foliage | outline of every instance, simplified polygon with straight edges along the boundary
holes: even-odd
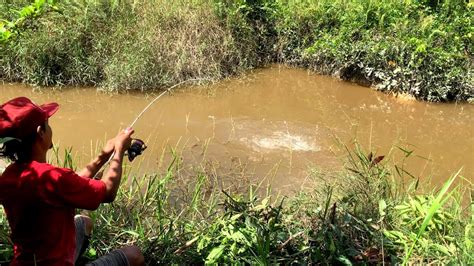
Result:
[[[9,260],[13,255],[13,250],[11,242],[9,237],[9,233],[10,231],[8,226],[8,222],[5,215],[4,214],[3,206],[0,206],[0,264],[7,263]]]
[[[56,3],[51,0],[36,0],[34,4],[26,5],[25,1],[4,1],[0,8],[4,17],[0,28],[3,35],[0,79],[18,81],[42,85],[95,85],[110,90],[137,89],[149,89],[166,86],[191,78],[219,79],[274,62],[302,66],[321,73],[334,75],[346,80],[351,80],[390,93],[406,93],[427,101],[464,101],[474,99],[472,64],[473,50],[473,5],[462,0],[437,1],[425,0],[396,1],[354,0],[320,0],[316,1],[292,0],[199,0],[193,1],[67,0]]]
[[[3,19],[4,20],[0,20],[0,43],[5,43],[11,38],[25,30],[26,28],[35,26],[34,20],[43,14],[48,12],[51,10],[58,10],[55,4],[56,0],[35,0],[32,4],[24,6],[19,10],[15,10],[17,17],[11,21]]]
[[[420,99],[432,101],[442,101],[465,100],[472,98],[474,94],[474,87],[472,78],[472,56],[473,50],[472,21],[472,6],[461,0],[443,1],[434,8],[416,1],[300,1],[280,0],[281,5],[285,7],[283,18],[277,22],[277,30],[281,36],[280,41],[281,60],[304,66],[319,72],[336,75],[346,80],[352,80],[367,85],[373,85],[379,90],[395,93],[408,93]]]
[[[243,190],[225,184],[225,180],[213,175],[215,171],[202,166],[195,166],[191,176],[186,175],[179,154],[173,153],[171,163],[164,173],[137,177],[131,176],[125,171],[124,183],[114,203],[102,205],[97,211],[89,213],[95,224],[91,245],[86,255],[91,260],[125,244],[136,244],[142,247],[148,265],[171,264],[303,264],[373,264],[382,262],[396,264],[403,262],[429,264],[473,264],[473,238],[472,199],[465,205],[466,196],[460,186],[452,187],[455,178],[462,179],[458,174],[449,180],[439,192],[421,192],[418,180],[413,179],[414,184],[402,187],[399,180],[404,174],[403,165],[395,167],[385,161],[384,157],[365,152],[357,145],[353,148],[348,148],[347,170],[334,174],[314,172],[315,184],[313,189],[302,191],[285,199],[275,198],[268,191],[260,191],[251,186]],[[0,263],[9,260],[12,251],[8,236],[8,227],[4,214],[0,212]],[[52,159],[56,164],[74,168],[71,149],[66,150],[64,157],[60,156],[56,147]],[[401,149],[408,157],[414,152]]]
[[[150,1],[116,1],[110,0],[100,1],[90,0],[78,1],[60,1],[57,5],[60,12],[49,12],[36,20],[35,29],[26,28],[17,38],[3,45],[0,73],[0,79],[20,81],[46,86],[53,85],[97,85],[109,90],[138,89],[150,89],[177,83],[192,78],[220,79],[254,66],[252,61],[246,63],[245,58],[249,50],[239,50],[249,47],[243,39],[235,40],[227,28],[221,25],[210,4],[206,1],[184,2],[176,2],[158,0]]]
[[[401,253],[405,253],[404,264],[408,262],[412,253],[422,254],[426,257],[435,258],[432,262],[439,263],[457,263],[462,260],[467,266],[474,262],[472,241],[473,237],[472,226],[473,226],[472,209],[470,218],[465,216],[459,202],[460,196],[453,197],[453,193],[459,193],[458,188],[448,192],[448,190],[458,176],[459,172],[448,180],[440,191],[435,195],[422,195],[410,196],[404,201],[393,208],[395,216],[393,230],[385,230],[384,234],[391,242],[388,247]],[[463,223],[461,217],[466,217],[468,222],[467,224]],[[451,204],[443,209],[443,206],[447,201]],[[472,207],[472,199],[469,207]],[[441,258],[438,262],[436,258]]]
[[[283,262],[285,255],[279,247],[285,240],[289,238],[289,232],[285,232],[282,222],[282,205],[272,207],[269,203],[269,196],[257,204],[255,196],[248,201],[233,198],[226,193],[227,198],[224,203],[224,214],[213,222],[204,234],[199,236],[197,244],[197,252],[205,258],[205,263],[208,264],[222,263],[227,264],[239,261],[251,264],[257,263],[266,265],[278,262]]]
[[[274,0],[240,0],[236,1],[224,0],[214,0],[214,10],[217,15],[225,24],[227,29],[229,28],[234,39],[243,41],[248,47],[241,49],[248,52],[247,57],[254,62],[251,63],[252,66],[261,66],[273,61],[274,57],[273,49],[278,37],[275,30],[276,16],[278,10],[278,6]]]

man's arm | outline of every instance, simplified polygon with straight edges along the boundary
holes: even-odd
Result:
[[[109,140],[99,155],[99,156],[92,160],[85,168],[78,172],[76,173],[79,175],[83,177],[92,178],[94,178],[99,170],[101,169],[104,164],[108,161],[114,150],[115,138]]]
[[[123,157],[125,152],[130,146],[131,140],[131,136],[134,132],[133,129],[126,129],[115,138],[115,152],[111,161],[109,167],[107,171],[102,178],[101,181],[105,183],[106,187],[106,195],[104,201],[106,203],[112,202],[115,198],[119,187],[122,175],[122,167]]]
[[[99,170],[107,161],[109,157],[106,156],[101,153],[98,157],[91,161],[87,166],[77,173],[80,176],[89,178],[93,178]]]

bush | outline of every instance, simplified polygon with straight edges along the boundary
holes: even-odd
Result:
[[[98,85],[110,90],[154,88],[177,83],[190,78],[220,79],[254,66],[254,60],[246,48],[250,45],[243,39],[235,40],[229,29],[223,26],[213,11],[213,6],[206,2],[174,3],[167,1],[63,1],[57,4],[60,12],[49,12],[34,20],[34,27],[24,27],[19,35],[11,41],[3,44],[5,48],[0,77],[7,80],[14,80],[43,85]]]
[[[74,0],[56,2],[52,0],[36,0],[34,4],[20,9],[29,11],[18,17],[12,11],[23,6],[25,2],[9,3],[0,8],[6,13],[6,20],[0,24],[2,39],[2,63],[0,67],[0,78],[42,85],[96,85],[110,90],[149,89],[178,83],[191,78],[220,79],[275,62],[305,67],[320,73],[333,75],[394,94],[410,94],[419,99],[431,101],[470,101],[474,99],[472,23],[474,5],[463,0],[437,1],[394,1],[355,0],[345,1],[244,0],[232,1],[226,0],[170,1],[156,0],[152,1]]]
[[[351,80],[374,86],[380,90],[393,93],[408,93],[420,99],[431,101],[463,101],[474,98],[474,86],[472,78],[472,33],[470,29],[473,6],[461,0],[441,2],[435,8],[411,1],[319,1],[313,2],[280,0],[280,5],[284,7],[283,15],[278,21],[276,27],[280,37],[279,49],[281,61],[303,66],[325,74],[334,74],[346,80]]]

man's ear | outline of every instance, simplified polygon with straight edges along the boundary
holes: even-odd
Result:
[[[45,132],[44,127],[40,125],[40,126],[37,127],[36,131],[39,136],[43,137],[43,136]]]

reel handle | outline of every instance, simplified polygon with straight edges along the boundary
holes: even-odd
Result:
[[[127,150],[127,153],[129,161],[132,162],[135,158],[136,157],[142,154],[142,153],[147,147],[142,139],[132,139],[131,145],[130,146]]]

